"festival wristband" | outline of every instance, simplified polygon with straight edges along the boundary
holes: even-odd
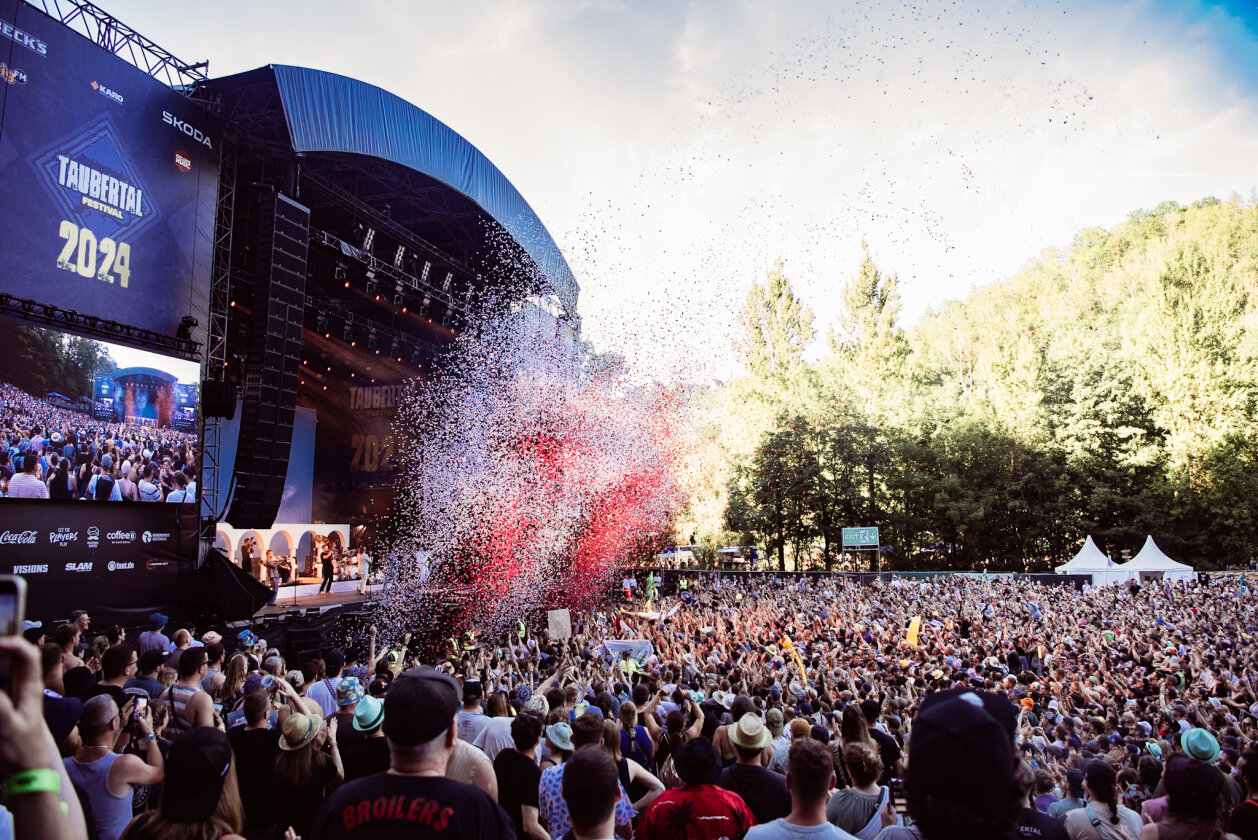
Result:
[[[60,795],[60,777],[57,771],[50,769],[33,769],[16,773],[5,780],[3,799],[7,801],[14,797],[24,795],[36,793],[51,793]]]

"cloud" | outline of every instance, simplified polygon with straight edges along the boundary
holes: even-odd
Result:
[[[180,56],[209,57],[217,75],[276,61],[308,65],[359,77],[399,94],[451,125],[485,152],[531,202],[579,276],[586,335],[653,375],[727,375],[735,367],[727,339],[747,288],[781,255],[788,274],[816,312],[821,330],[837,316],[838,287],[856,268],[863,238],[882,267],[900,274],[909,318],[946,299],[1007,276],[1046,246],[1067,244],[1079,228],[1118,223],[1134,208],[1252,190],[1258,182],[1258,63],[1253,24],[1219,4],[1050,2],[1020,4],[857,2],[587,2],[482,0],[463,4],[219,4],[212,19],[190,3],[157,6],[133,0],[110,10]]]

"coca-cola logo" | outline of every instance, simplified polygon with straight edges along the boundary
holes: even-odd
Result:
[[[37,540],[37,531],[31,530],[16,532],[12,532],[5,530],[0,536],[0,545],[35,545]]]

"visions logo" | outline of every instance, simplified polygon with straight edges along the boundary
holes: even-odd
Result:
[[[48,564],[28,564],[26,565],[15,565],[13,568],[13,574],[20,575],[40,574],[48,572],[49,568]]]
[[[126,103],[123,96],[117,92],[93,80],[90,84],[92,88],[102,95],[121,105]]]
[[[175,152],[174,161],[178,169],[186,174],[192,171],[192,162],[187,152],[183,150],[179,150]]]

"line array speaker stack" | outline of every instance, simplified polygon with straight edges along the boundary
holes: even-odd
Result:
[[[235,461],[236,486],[227,519],[236,528],[269,528],[274,522],[281,502],[291,446],[302,349],[310,210],[276,191],[261,195],[255,251],[257,255],[256,278],[240,432]]]

